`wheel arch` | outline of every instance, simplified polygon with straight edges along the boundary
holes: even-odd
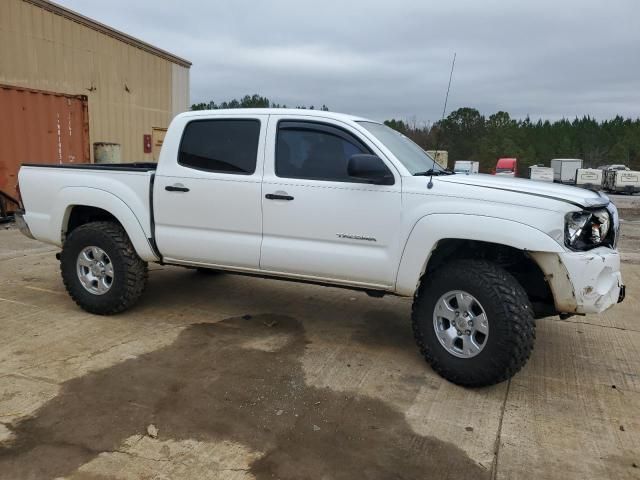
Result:
[[[53,223],[59,226],[60,244],[62,244],[69,233],[79,226],[94,221],[107,220],[116,222],[123,227],[138,255],[145,261],[154,261],[158,260],[149,242],[149,238],[142,225],[130,207],[122,200],[110,192],[94,188],[84,187],[69,187],[62,190],[59,206],[54,215]]]
[[[415,225],[406,243],[401,260],[396,281],[396,292],[408,296],[414,295],[423,276],[454,259],[479,258],[493,261],[507,270],[520,282],[527,292],[536,312],[536,316],[547,316],[555,313],[553,295],[542,270],[536,261],[529,255],[528,251],[546,251],[555,252],[562,251],[562,247],[548,235],[532,227],[518,222],[490,217],[455,214],[434,214],[422,218]]]

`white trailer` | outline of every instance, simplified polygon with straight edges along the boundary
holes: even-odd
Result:
[[[613,192],[629,193],[631,194],[640,192],[640,171],[622,170],[610,170],[605,171],[605,179],[604,184],[606,190]]]
[[[576,186],[593,190],[598,190],[602,188],[604,177],[603,170],[599,169],[595,169],[587,168],[585,169],[581,168],[576,170],[576,175],[575,182]]]
[[[454,172],[456,173],[471,174],[475,174],[479,173],[479,161],[474,161],[460,160],[455,162],[454,167]]]
[[[554,182],[554,172],[553,168],[549,167],[539,166],[535,165],[529,167],[529,179],[537,181],[550,182]]]
[[[554,181],[559,183],[574,184],[576,179],[576,171],[582,167],[583,161],[580,159],[551,159],[551,167],[554,171]]]

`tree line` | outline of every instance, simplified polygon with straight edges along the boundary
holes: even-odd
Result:
[[[313,110],[317,108],[313,105],[308,106],[298,105],[291,107],[287,107],[287,105],[275,103],[271,101],[266,97],[261,96],[257,94],[246,95],[240,99],[234,99],[217,104],[215,101],[203,102],[191,105],[191,110],[207,110],[224,109],[247,108],[287,108],[308,109]],[[318,110],[327,111],[329,110],[327,106],[323,104]]]
[[[457,160],[475,160],[480,162],[480,171],[488,172],[495,167],[497,157],[518,157],[520,175],[526,175],[528,166],[539,164],[549,166],[552,158],[582,158],[586,167],[595,167],[607,164],[624,164],[635,170],[640,170],[640,119],[631,119],[618,116],[609,120],[600,121],[588,116],[571,120],[564,118],[556,121],[542,120],[533,121],[528,117],[522,120],[511,118],[507,112],[501,111],[485,117],[473,108],[464,107],[451,112],[444,120],[428,125],[418,125],[414,122],[393,119],[384,122],[412,139],[422,147],[429,150],[448,150],[450,162]]]
[[[586,167],[595,167],[606,164],[624,164],[635,170],[640,170],[640,119],[631,119],[618,116],[609,120],[599,121],[589,116],[572,119],[550,120],[512,119],[508,112],[500,111],[485,117],[475,108],[463,107],[452,112],[444,119],[435,123],[419,124],[415,121],[391,119],[383,122],[410,138],[426,150],[448,150],[451,168],[454,160],[475,160],[480,162],[480,172],[489,172],[495,167],[496,159],[503,157],[515,157],[519,159],[519,170],[521,175],[526,175],[528,166],[535,164],[549,166],[551,158],[582,158]],[[266,97],[255,94],[219,103],[212,102],[193,104],[191,110],[238,108],[288,108],[284,105],[272,102]],[[315,109],[314,105],[294,107]],[[328,107],[323,104],[320,110],[329,111]]]

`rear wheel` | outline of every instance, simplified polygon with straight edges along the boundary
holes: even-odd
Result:
[[[535,337],[535,326],[532,308],[525,291],[513,276],[500,267],[490,262],[478,260],[469,260],[452,263],[430,274],[423,280],[414,300],[412,319],[414,335],[422,354],[435,371],[445,378],[457,384],[476,387],[494,384],[508,379],[521,369],[527,361],[533,348]]]
[[[87,223],[73,230],[65,241],[60,257],[60,264],[62,276],[66,289],[75,302],[86,311],[96,314],[107,315],[119,313],[130,307],[139,299],[145,288],[148,274],[147,265],[137,254],[123,228],[117,223],[105,221]]]

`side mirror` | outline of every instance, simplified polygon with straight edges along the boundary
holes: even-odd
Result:
[[[354,178],[372,184],[383,185],[394,185],[394,177],[382,160],[378,156],[369,154],[354,154],[349,158],[348,167],[348,175]]]

